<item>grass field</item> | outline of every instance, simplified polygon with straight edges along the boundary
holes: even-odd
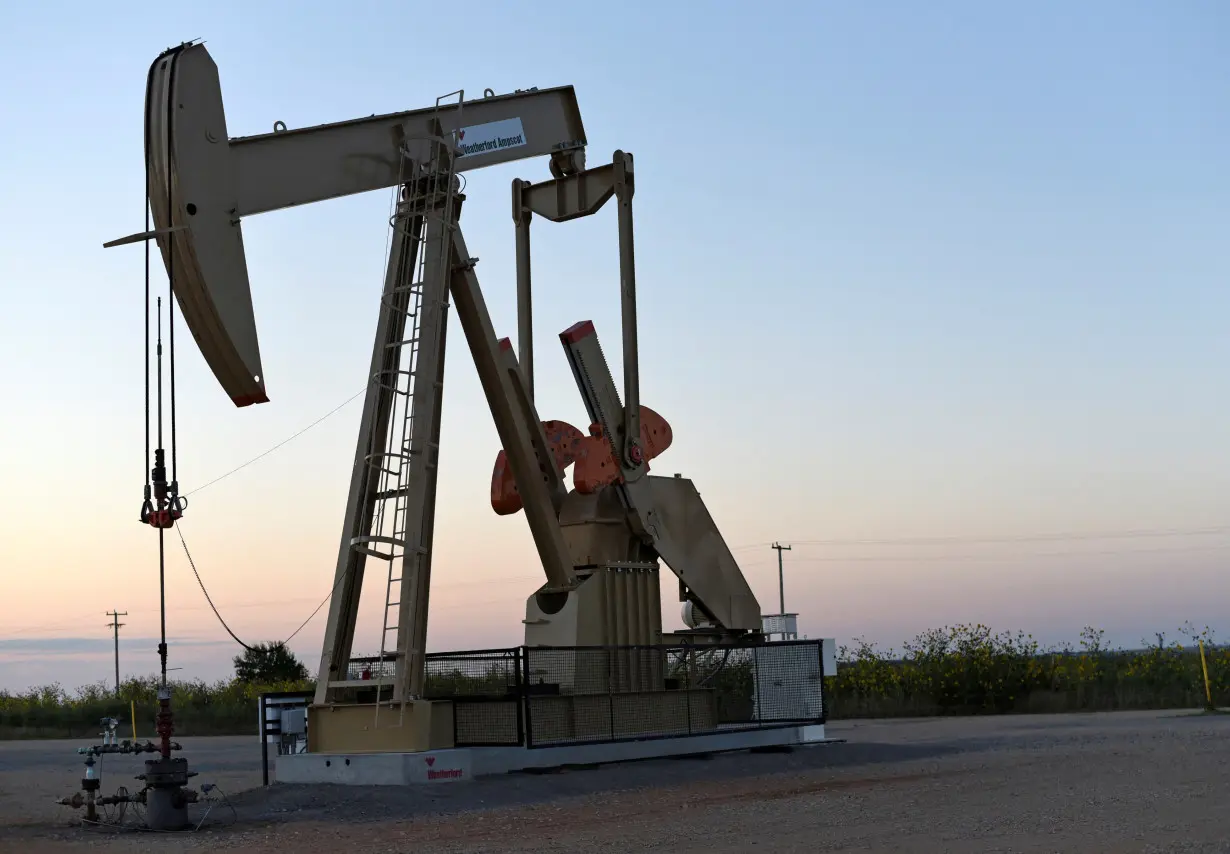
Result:
[[[826,680],[830,719],[967,714],[989,714],[1161,709],[1230,705],[1230,647],[1215,645],[1210,632],[1185,628],[1185,642],[1168,642],[1159,634],[1154,645],[1135,650],[1104,649],[1100,630],[1085,629],[1078,644],[1043,650],[1028,634],[997,633],[979,624],[932,630],[906,643],[900,652],[859,640],[839,651],[838,674]],[[131,736],[130,708],[135,707],[138,738],[153,738],[157,682],[154,676],[126,681],[117,692],[103,682],[69,692],[58,684],[22,693],[0,692],[0,738],[78,738],[96,735],[100,718],[111,716],[122,720],[121,736]],[[174,684],[176,734],[192,736],[254,734],[257,724],[256,697],[265,690],[302,690],[312,683],[258,685],[235,682],[182,682]],[[1206,699],[1204,673],[1206,665],[1213,703]],[[1203,666],[1198,644],[1206,644]]]

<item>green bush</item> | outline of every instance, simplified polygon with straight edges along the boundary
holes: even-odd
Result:
[[[1103,647],[1103,631],[1086,627],[1076,648],[1069,644],[1043,651],[1028,634],[994,633],[984,625],[962,625],[929,631],[904,644],[901,656],[861,639],[839,650],[838,674],[828,683],[830,716],[837,718],[925,715],[1181,708],[1207,706],[1198,642],[1204,641],[1213,705],[1230,705],[1230,648],[1216,646],[1208,629],[1200,632],[1184,627],[1190,643],[1167,642],[1158,634],[1156,643],[1137,650],[1113,650]]]
[[[118,731],[121,738],[131,738],[134,708],[137,738],[155,740],[154,723],[158,708],[156,677],[131,678],[122,683],[118,692],[105,683],[83,686],[71,694],[57,684],[20,693],[0,691],[0,738],[88,738],[100,733],[99,721],[105,717],[114,717],[122,722]],[[257,698],[261,692],[299,690],[312,687],[310,682],[259,685],[234,681],[221,681],[211,684],[196,682],[171,682],[175,735],[180,736],[257,733]]]

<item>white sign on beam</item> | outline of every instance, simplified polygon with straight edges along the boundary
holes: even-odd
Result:
[[[458,145],[461,157],[501,151],[525,146],[527,144],[521,118],[517,117],[459,129],[458,134]]]

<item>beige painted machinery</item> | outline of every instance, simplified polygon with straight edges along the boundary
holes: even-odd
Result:
[[[546,578],[526,603],[525,644],[562,647],[662,643],[659,584],[660,562],[677,576],[687,630],[671,636],[701,643],[761,632],[761,609],[691,480],[649,474],[649,463],[672,443],[667,420],[640,403],[632,208],[635,180],[632,155],[617,151],[608,165],[585,169],[585,133],[573,87],[533,89],[467,100],[461,91],[424,109],[290,130],[279,122],[271,134],[229,138],[217,69],[203,45],[185,44],[161,54],[151,68],[147,93],[147,181],[155,228],[114,243],[156,239],[185,321],[218,380],[237,407],[267,402],[240,224],[245,216],[382,188],[396,192],[390,249],[309,729],[311,750],[406,751],[451,746],[452,724],[448,704],[424,700],[426,640],[448,310],[459,319],[502,444],[493,472],[491,500],[497,514],[525,513]],[[535,407],[529,234],[532,218],[561,222],[594,214],[614,197],[617,209],[622,311],[623,397],[613,381],[593,324],[584,320],[559,335],[590,422],[585,432],[563,421],[542,421]],[[518,352],[494,330],[460,226],[461,172],[538,156],[550,159],[550,180],[512,183],[517,252]],[[351,672],[352,650],[365,571],[372,564],[388,568],[379,661],[390,663],[370,678]]]

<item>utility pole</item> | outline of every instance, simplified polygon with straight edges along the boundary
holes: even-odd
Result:
[[[779,586],[780,608],[780,613],[784,615],[786,612],[784,602],[784,584],[783,561],[782,552],[786,550],[791,550],[791,545],[781,545],[775,542],[771,547],[778,552],[779,572]]]
[[[106,624],[113,629],[115,656],[115,680],[117,694],[120,686],[119,656],[118,643],[118,629],[126,624],[118,623],[118,616],[127,616],[127,612],[111,611],[106,614],[113,617],[112,623]]]

